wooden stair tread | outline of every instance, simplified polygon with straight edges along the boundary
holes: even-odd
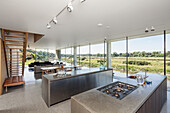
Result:
[[[8,49],[25,49],[23,48],[5,48]]]
[[[4,41],[15,42],[23,42],[25,41],[19,40],[15,40],[7,39]]]
[[[23,44],[10,44],[6,43],[6,45],[15,46],[23,46]]]
[[[8,71],[7,72],[7,76],[10,77],[15,75],[19,76],[17,75],[22,75],[23,77],[24,73],[24,70],[26,54],[26,49],[28,36],[28,32],[19,31],[4,29],[2,29],[2,33],[4,46],[5,56],[6,67]],[[17,78],[14,77],[14,82],[13,80],[14,84],[17,80],[18,82]]]
[[[21,31],[12,30],[8,29],[2,29],[6,32],[18,33],[25,34],[25,32]]]
[[[24,38],[22,39],[26,38],[24,36],[20,36],[10,35],[5,35],[5,37],[9,37],[18,38]]]
[[[4,87],[11,86],[13,86],[23,84],[25,83],[23,77],[24,76],[12,76],[14,77],[10,77],[6,78],[4,85]]]

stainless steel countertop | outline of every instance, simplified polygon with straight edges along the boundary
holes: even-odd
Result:
[[[103,93],[98,91],[97,88],[90,90],[74,96],[70,98],[77,102],[84,107],[89,111],[92,113],[135,113],[148,98],[162,82],[165,78],[166,80],[166,76],[162,75],[152,74],[147,74],[150,76],[146,79],[150,81],[152,81],[152,85],[148,85],[145,87],[140,86],[134,91],[121,100],[117,99]],[[117,79],[113,81],[120,81],[131,84],[136,85],[138,85],[137,84],[136,80],[128,78],[114,77]]]
[[[56,77],[57,73],[51,74],[43,75],[43,77],[51,81],[55,80],[59,80],[73,77],[80,76],[87,74],[98,73],[98,72],[102,72],[110,70],[113,70],[111,69],[101,70],[98,68],[88,68],[90,69],[86,69],[71,71],[67,73],[70,73],[66,75],[61,77],[62,76],[57,76]]]

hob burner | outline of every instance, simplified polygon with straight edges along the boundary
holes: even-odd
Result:
[[[138,88],[137,86],[125,83],[119,81],[115,82],[105,86],[98,89],[96,89],[106,94],[116,98],[120,100],[132,92]]]

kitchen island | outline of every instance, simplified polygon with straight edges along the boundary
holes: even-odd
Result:
[[[43,75],[42,80],[42,96],[44,100],[48,107],[49,107],[52,105],[65,100],[71,98],[71,96],[78,94],[83,92],[100,86],[105,85],[112,82],[113,80],[113,70],[111,69],[101,70],[98,68],[92,68],[88,69],[76,70],[69,72],[68,72],[64,75],[60,76],[62,75],[53,74]]]
[[[147,74],[150,76],[146,79],[152,81],[152,85],[138,86],[138,88],[132,92],[122,99],[121,100],[113,97],[102,92],[98,90],[100,87],[90,90],[80,94],[76,95],[71,98],[71,112],[74,113],[160,113],[160,111],[163,105],[167,99],[167,81],[166,76],[162,75],[152,74]],[[114,80],[114,82],[119,81],[133,85],[137,86],[137,84],[136,80],[128,78],[114,77],[118,80]]]

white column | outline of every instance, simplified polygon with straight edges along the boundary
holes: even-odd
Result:
[[[56,50],[56,56],[59,61],[61,61],[61,50]]]
[[[111,41],[107,41],[107,68],[111,68]]]
[[[77,46],[74,46],[74,66],[77,66]]]

